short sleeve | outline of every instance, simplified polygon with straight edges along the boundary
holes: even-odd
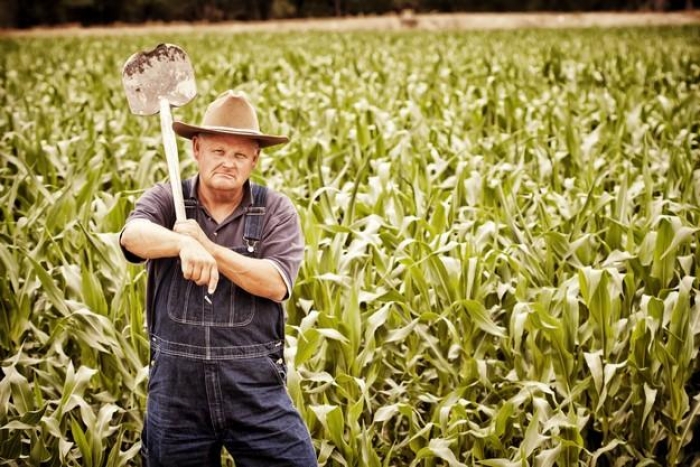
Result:
[[[298,214],[291,202],[286,196],[280,195],[272,203],[268,203],[268,209],[272,210],[268,218],[268,223],[265,227],[261,241],[261,257],[274,263],[288,287],[288,296],[296,280],[304,253],[304,242]]]
[[[135,207],[129,215],[125,223],[125,227],[130,222],[137,219],[144,219],[172,230],[176,218],[174,209],[172,192],[170,186],[164,183],[159,183],[143,193],[136,203]],[[145,260],[139,257],[121,246],[121,236],[124,230],[120,234],[120,245],[123,253],[127,261],[134,263],[139,263]]]

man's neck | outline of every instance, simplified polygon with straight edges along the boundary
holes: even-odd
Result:
[[[198,195],[199,201],[206,209],[216,222],[220,223],[235,211],[243,199],[244,187],[235,191],[222,191],[206,190],[200,185],[198,188]]]

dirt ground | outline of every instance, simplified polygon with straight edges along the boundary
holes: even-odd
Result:
[[[414,14],[407,12],[397,15],[370,16],[326,19],[283,20],[259,22],[193,23],[178,23],[174,24],[152,23],[141,25],[118,25],[103,27],[84,28],[77,26],[54,28],[38,28],[27,30],[0,30],[0,35],[20,36],[129,34],[165,32],[210,31],[235,33],[240,32],[269,31],[304,31],[308,30],[325,31],[384,30],[483,30],[525,28],[559,28],[610,27],[668,25],[700,25],[700,10],[666,13],[640,12],[568,13],[465,13],[443,14]]]

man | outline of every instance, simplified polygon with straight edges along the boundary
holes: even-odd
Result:
[[[244,96],[229,91],[219,96],[206,110],[201,127],[176,121],[172,128],[179,135],[192,140],[192,152],[199,170],[196,176],[182,182],[188,220],[177,223],[170,184],[157,184],[139,199],[119,238],[127,260],[136,262],[148,259],[147,316],[151,353],[147,414],[142,437],[142,455],[147,466],[220,466],[222,446],[228,450],[238,466],[316,466],[317,462],[309,433],[286,391],[286,367],[283,360],[284,318],[281,302],[289,297],[304,252],[297,212],[287,197],[248,181],[259,159],[261,148],[288,142],[287,137],[261,134],[255,110]]]

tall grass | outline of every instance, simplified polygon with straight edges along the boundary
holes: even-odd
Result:
[[[120,85],[120,67],[129,54],[167,40],[187,49],[195,67],[199,98],[175,112],[176,118],[198,122],[207,103],[225,88],[244,89],[258,106],[265,131],[291,135],[291,144],[265,154],[255,178],[287,193],[298,207],[307,244],[304,264],[288,307],[289,391],[312,433],[321,466],[515,466],[700,465],[698,421],[700,409],[698,244],[700,232],[700,28],[443,33],[306,33],[245,35],[199,34],[159,37],[0,39],[0,179],[0,361],[0,465],[136,466],[147,376],[148,351],[143,314],[145,272],[121,259],[116,236],[141,190],[167,177],[157,120],[131,116]],[[181,144],[182,172],[190,175],[195,168]]]

